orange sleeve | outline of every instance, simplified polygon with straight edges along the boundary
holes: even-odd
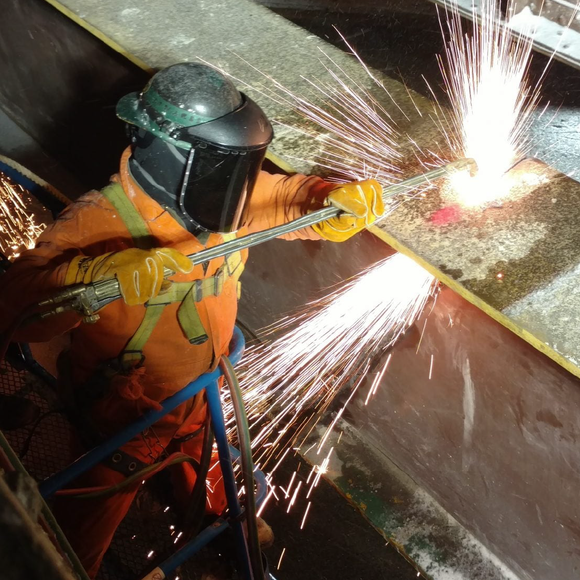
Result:
[[[25,308],[47,298],[64,286],[66,272],[71,259],[80,254],[96,256],[118,248],[120,236],[126,238],[128,234],[118,222],[113,209],[99,192],[89,192],[66,208],[50,226],[38,238],[35,248],[24,252],[0,278],[0,332],[4,331]],[[21,327],[14,337],[15,340],[34,342],[46,341],[73,328],[79,324],[80,318],[77,313],[72,312],[55,316],[40,322]],[[107,239],[116,238],[116,247],[107,248]]]
[[[251,196],[248,209],[248,218],[245,224],[251,233],[260,231],[289,222],[306,214],[313,204],[322,206],[322,201],[335,185],[325,181],[321,178],[316,176],[295,175],[289,176],[268,173],[261,171]],[[322,239],[312,228],[308,227],[280,237],[284,239],[291,240],[299,239],[314,240]]]

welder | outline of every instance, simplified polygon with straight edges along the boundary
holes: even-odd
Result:
[[[80,438],[86,447],[106,438],[202,374],[216,368],[220,356],[227,353],[235,323],[242,271],[248,255],[246,250],[193,267],[186,255],[246,234],[276,226],[332,203],[345,211],[340,216],[288,235],[284,239],[344,241],[374,221],[384,211],[380,185],[373,180],[336,185],[316,176],[271,174],[260,169],[274,132],[262,109],[220,72],[199,62],[173,65],[155,74],[141,93],[126,94],[117,104],[117,115],[126,123],[131,141],[120,162],[120,171],[102,191],[90,191],[68,207],[41,236],[33,250],[23,253],[3,278],[0,290],[0,321],[8,322],[17,310],[47,297],[64,286],[117,277],[123,298],[102,309],[98,322],[87,325],[73,312],[19,330],[18,341],[43,341],[70,331],[70,348],[58,358],[60,392],[71,414],[81,418]],[[203,392],[155,424],[75,482],[74,487],[112,486],[176,449],[200,460],[201,432],[207,413]],[[99,499],[58,499],[55,508],[56,515],[91,578],[95,576],[116,528],[127,513],[139,486],[133,486],[121,493]],[[172,473],[177,502],[186,504],[197,476],[194,467],[184,463]],[[221,514],[226,504],[218,466],[208,473],[207,512]],[[164,279],[164,267],[175,273]]]

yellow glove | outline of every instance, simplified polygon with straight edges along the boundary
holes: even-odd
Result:
[[[168,248],[157,248],[146,250],[132,248],[123,251],[113,252],[97,257],[76,256],[71,262],[67,270],[65,281],[66,285],[81,283],[87,284],[101,280],[116,277],[118,281],[123,299],[129,305],[143,304],[159,294],[164,278],[164,266],[175,272],[190,273],[193,268],[193,263],[184,255],[176,250]]]
[[[372,223],[384,213],[384,205],[382,197],[382,186],[375,180],[371,179],[363,181],[342,184],[331,190],[324,202],[325,206],[332,205],[347,213],[312,226],[317,233],[327,240],[337,242],[345,241]]]

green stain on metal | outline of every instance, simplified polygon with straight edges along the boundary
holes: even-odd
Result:
[[[332,482],[364,515],[368,521],[419,569],[418,562],[429,562],[427,569],[422,572],[426,574],[440,565],[444,566],[449,556],[444,549],[440,549],[433,535],[431,526],[418,524],[416,496],[398,485],[390,485],[373,469],[374,465],[369,464],[370,469],[366,467],[365,454],[359,446],[349,450],[343,439],[343,446],[335,451],[341,463],[341,473],[331,475]],[[426,523],[429,518],[423,514]],[[409,525],[416,529],[409,531]]]
[[[390,505],[386,503],[370,489],[366,489],[359,483],[353,486],[352,479],[343,475],[333,480],[335,485],[350,499],[357,505],[374,524],[379,526],[388,534],[401,525],[402,521],[398,518],[395,510],[392,510]],[[352,469],[351,465],[348,469]]]

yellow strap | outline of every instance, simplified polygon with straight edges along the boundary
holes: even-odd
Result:
[[[206,341],[208,337],[200,318],[195,302],[213,294],[210,290],[214,285],[213,277],[202,281],[172,283],[169,289],[151,300],[147,303],[145,315],[139,327],[125,348],[121,356],[122,363],[126,366],[132,366],[140,362],[143,356],[142,352],[145,345],[149,339],[166,306],[180,301],[181,305],[178,310],[178,319],[181,328],[189,342],[193,344],[201,344]]]
[[[193,282],[171,282],[169,288],[147,302],[147,306],[156,305],[166,305],[182,301],[190,290],[195,281]]]
[[[201,321],[196,304],[195,295],[195,284],[193,284],[188,293],[182,301],[178,309],[177,316],[180,326],[186,337],[191,344],[204,344],[208,339],[208,335]]]
[[[243,262],[241,252],[237,252],[227,256],[226,255],[224,265],[221,267],[227,270],[226,278],[233,277],[239,278],[244,270],[245,266]]]
[[[143,357],[143,349],[146,343],[149,339],[167,304],[158,304],[148,305],[143,319],[140,325],[121,354],[120,359],[123,366],[130,367],[141,362]]]
[[[191,344],[202,344],[208,340],[208,336],[200,318],[196,303],[210,296],[220,296],[225,280],[232,276],[239,277],[244,268],[240,253],[236,253],[226,259],[225,263],[212,277],[191,282],[173,282],[168,289],[147,303],[145,315],[140,325],[121,355],[121,360],[124,366],[132,366],[139,363],[143,356],[142,352],[162,314],[165,307],[170,304],[180,302],[181,304],[178,309],[177,316],[182,331]],[[238,298],[240,293],[239,282],[237,283]]]
[[[154,246],[154,242],[149,229],[145,221],[126,194],[122,187],[119,183],[113,182],[106,187],[101,191],[102,195],[110,202],[117,211],[132,237],[136,247],[142,249],[148,249]]]
[[[172,283],[169,289],[148,302],[144,318],[137,330],[121,354],[121,362],[127,367],[141,362],[143,356],[142,352],[166,306],[172,303],[181,302],[177,315],[180,327],[191,344],[202,344],[208,340],[208,335],[201,321],[196,304],[209,296],[220,296],[226,279],[235,276],[237,281],[244,268],[241,253],[237,252],[225,257],[223,265],[209,278],[183,283]],[[132,237],[136,247],[143,249],[152,247],[153,240],[145,221],[127,196],[120,184],[112,183],[103,189],[102,193],[116,209]],[[223,235],[224,242],[235,238],[235,234]]]

